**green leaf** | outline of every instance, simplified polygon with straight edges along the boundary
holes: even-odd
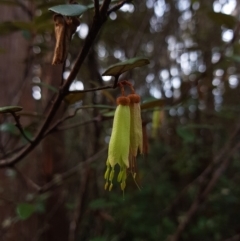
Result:
[[[64,5],[60,5],[49,8],[49,10],[59,14],[61,14],[65,16],[79,16],[81,15],[88,10],[88,7],[84,6],[85,5],[75,4],[68,4]]]
[[[164,100],[162,99],[154,99],[147,101],[142,104],[141,106],[141,110],[147,109],[151,109],[157,107],[163,107],[164,105]]]
[[[101,105],[88,105],[82,106],[82,109],[86,109],[90,108],[99,109],[109,110],[116,109],[116,107],[108,105],[103,105],[99,104]]]
[[[123,73],[134,68],[139,67],[146,65],[150,63],[148,59],[147,58],[137,57],[135,58],[129,59],[129,60],[112,65],[101,75],[104,76],[118,76]]]
[[[65,206],[68,210],[74,210],[75,208],[75,204],[73,203],[66,203]]]
[[[180,127],[177,128],[177,133],[184,141],[189,142],[193,142],[195,140],[195,136],[192,130],[188,129],[185,128],[180,126]]]
[[[15,1],[5,0],[1,0],[0,3],[2,5],[19,5],[19,3]]]
[[[32,22],[17,21],[9,22],[11,21],[6,21],[2,23],[0,23],[0,34],[3,35],[11,33],[16,31],[23,30],[31,32],[34,28]]]
[[[101,90],[101,93],[109,100],[113,103],[116,103],[116,101],[112,94],[107,90]],[[100,87],[99,84],[94,81],[90,81],[88,82],[92,84],[96,87]]]
[[[0,107],[0,113],[7,113],[18,112],[22,110],[23,108],[19,106],[8,106],[4,107]]]
[[[21,220],[25,220],[29,218],[36,210],[35,206],[31,204],[27,203],[21,203],[17,205],[16,211],[18,215],[18,216]]]
[[[217,124],[212,125],[208,124],[187,124],[189,125],[185,125],[185,126],[181,128],[188,129],[212,129],[212,130],[221,128],[221,126]]]
[[[91,241],[105,241],[109,240],[105,237],[95,237],[95,238],[88,240]]]
[[[71,105],[83,99],[85,95],[85,93],[78,92],[76,93],[71,93],[67,95],[64,99],[67,103],[67,104]]]
[[[23,111],[17,114],[20,116],[33,117],[39,118],[40,117],[44,117],[42,115],[37,113],[38,112],[33,112]]]
[[[19,132],[17,128],[14,124],[10,123],[4,123],[0,125],[0,130],[1,132],[5,132],[9,133],[13,135],[19,135]]]
[[[102,114],[102,117],[109,118],[110,118],[114,117],[115,111],[116,110],[108,112]]]
[[[95,209],[109,208],[112,207],[116,206],[116,203],[114,202],[108,202],[104,199],[98,199],[93,201],[92,201],[89,206],[90,208],[94,210]]]
[[[239,63],[240,61],[240,55],[231,55],[233,56],[229,56],[229,59]]]
[[[39,202],[41,201],[37,202],[36,201],[35,207],[35,211],[39,213],[44,213],[46,211],[45,202]]]
[[[213,11],[209,12],[208,13],[208,17],[217,24],[222,26],[223,25],[224,25],[229,28],[232,29],[233,29],[236,24],[237,20],[234,16],[221,13],[217,13]]]

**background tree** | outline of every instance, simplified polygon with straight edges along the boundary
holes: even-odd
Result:
[[[239,240],[239,170],[239,109],[237,101],[239,94],[239,2],[234,0],[197,1],[183,0],[112,1],[94,2],[86,0],[78,3],[89,8],[80,17],[81,23],[72,39],[65,64],[51,65],[55,43],[53,13],[47,9],[66,1],[5,1],[1,0],[0,49],[0,107],[17,105],[23,107],[22,111],[14,113],[11,109],[0,109],[0,149],[1,153],[0,210],[1,240],[89,240],[93,241],[114,240]],[[150,65],[128,71],[121,75],[119,80],[129,80],[142,99],[142,112],[144,137],[144,148],[148,150],[148,155],[138,158],[138,174],[136,179],[141,191],[129,174],[124,197],[116,184],[111,192],[105,192],[103,175],[107,156],[107,147],[110,137],[115,99],[121,93],[113,85],[116,78],[101,75],[111,65],[137,56],[141,56],[150,59]]]

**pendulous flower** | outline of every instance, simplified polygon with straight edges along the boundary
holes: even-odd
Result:
[[[127,176],[126,171],[129,166],[129,157],[130,135],[130,107],[129,109],[130,100],[128,97],[122,96],[117,99],[118,105],[115,112],[111,137],[110,139],[108,153],[108,158],[106,163],[107,167],[104,177],[106,180],[105,188],[106,190],[109,186],[109,190],[111,190],[113,185],[114,171],[115,166],[117,163],[120,167],[120,171],[117,179],[121,184],[121,189],[124,190],[126,185],[126,180]]]

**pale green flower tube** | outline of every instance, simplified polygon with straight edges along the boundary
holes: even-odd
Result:
[[[130,111],[129,106],[118,105],[114,117],[112,132],[110,141],[109,145],[108,156],[108,161],[111,167],[115,167],[115,164],[119,164],[121,166],[126,165],[124,166],[129,167],[129,163],[128,159],[129,151],[130,137],[129,139],[130,131]]]
[[[107,189],[110,182],[109,191],[112,187],[112,182],[114,175],[114,168],[117,163],[120,167],[120,172],[118,176],[118,181],[121,182],[121,189],[123,190],[125,187],[125,182],[127,177],[126,174],[126,170],[129,166],[129,157],[130,135],[130,110],[129,105],[130,101],[128,97],[121,96],[117,99],[118,105],[114,116],[112,132],[109,144],[108,155],[107,164],[106,162],[107,168],[104,177],[106,180],[105,189]]]

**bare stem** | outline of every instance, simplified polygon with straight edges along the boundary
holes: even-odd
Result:
[[[15,120],[16,122],[15,126],[17,127],[22,135],[28,142],[32,143],[32,142],[25,133],[22,126],[20,122],[20,117],[14,112],[10,112]]]

